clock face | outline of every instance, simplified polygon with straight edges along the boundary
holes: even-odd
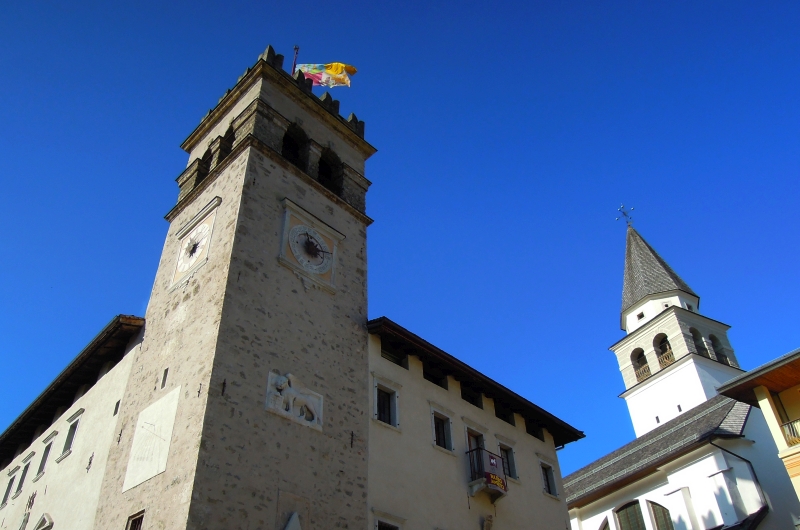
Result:
[[[322,236],[313,229],[304,225],[301,224],[293,226],[289,233],[289,245],[293,255],[303,269],[316,274],[323,274],[330,269],[333,261],[332,254],[328,245]]]
[[[198,262],[201,256],[204,256],[211,232],[211,220],[206,220],[195,228],[183,238],[179,255],[177,269],[179,273],[185,272]]]

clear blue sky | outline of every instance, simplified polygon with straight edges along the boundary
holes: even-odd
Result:
[[[761,3],[728,0],[696,2],[250,2],[180,2],[6,3],[0,17],[0,137],[3,227],[0,248],[0,399],[0,429],[5,428],[116,313],[143,315],[167,228],[163,217],[177,198],[176,178],[188,159],[178,146],[269,43],[288,56],[299,43],[301,62],[345,61],[360,68],[350,89],[335,89],[345,115],[353,111],[366,122],[366,138],[380,150],[368,163],[368,213],[376,220],[369,230],[369,315],[386,315],[586,432],[587,438],[559,452],[566,473],[633,439],[616,361],[606,348],[620,338],[619,319],[625,229],[614,217],[619,203],[636,206],[636,227],[702,298],[701,312],[733,326],[730,337],[742,366],[751,368],[798,346],[798,220],[800,3],[793,0]]]

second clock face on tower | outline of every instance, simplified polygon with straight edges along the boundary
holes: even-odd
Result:
[[[216,198],[202,210],[183,228],[176,234],[179,239],[177,256],[175,269],[172,280],[172,286],[179,284],[188,277],[208,259],[216,212],[216,207],[220,201]]]
[[[332,252],[325,240],[318,232],[311,228],[302,224],[298,224],[291,228],[289,235],[289,245],[293,255],[302,268],[315,274],[323,274],[331,268],[332,260]]]

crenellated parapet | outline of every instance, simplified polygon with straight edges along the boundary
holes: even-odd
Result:
[[[353,113],[346,119],[339,114],[340,103],[327,92],[318,97],[312,92],[312,83],[300,70],[291,75],[283,69],[284,58],[269,45],[254,66],[250,67],[239,77],[235,86],[227,90],[219,100],[217,106],[209,111],[195,130],[181,146],[191,155],[187,169],[176,179],[180,189],[177,207],[197,194],[201,187],[227,166],[230,157],[245,140],[257,142],[262,147],[273,151],[295,169],[310,177],[331,193],[361,213],[365,213],[368,181],[364,176],[365,161],[376,150],[364,140],[364,123]]]

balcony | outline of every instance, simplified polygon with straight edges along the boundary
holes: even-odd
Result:
[[[658,360],[660,368],[663,369],[675,362],[674,352],[670,350],[658,356]]]
[[[784,437],[788,445],[792,446],[800,444],[800,419],[798,420],[791,421],[782,425],[782,429]]]
[[[637,382],[640,382],[650,377],[651,373],[649,365],[645,364],[645,365],[635,369],[635,373]]]
[[[470,496],[474,496],[481,491],[486,491],[493,503],[499,499],[506,495],[508,489],[504,469],[503,458],[482,448],[477,448],[467,452],[470,468],[470,481],[468,485]]]

